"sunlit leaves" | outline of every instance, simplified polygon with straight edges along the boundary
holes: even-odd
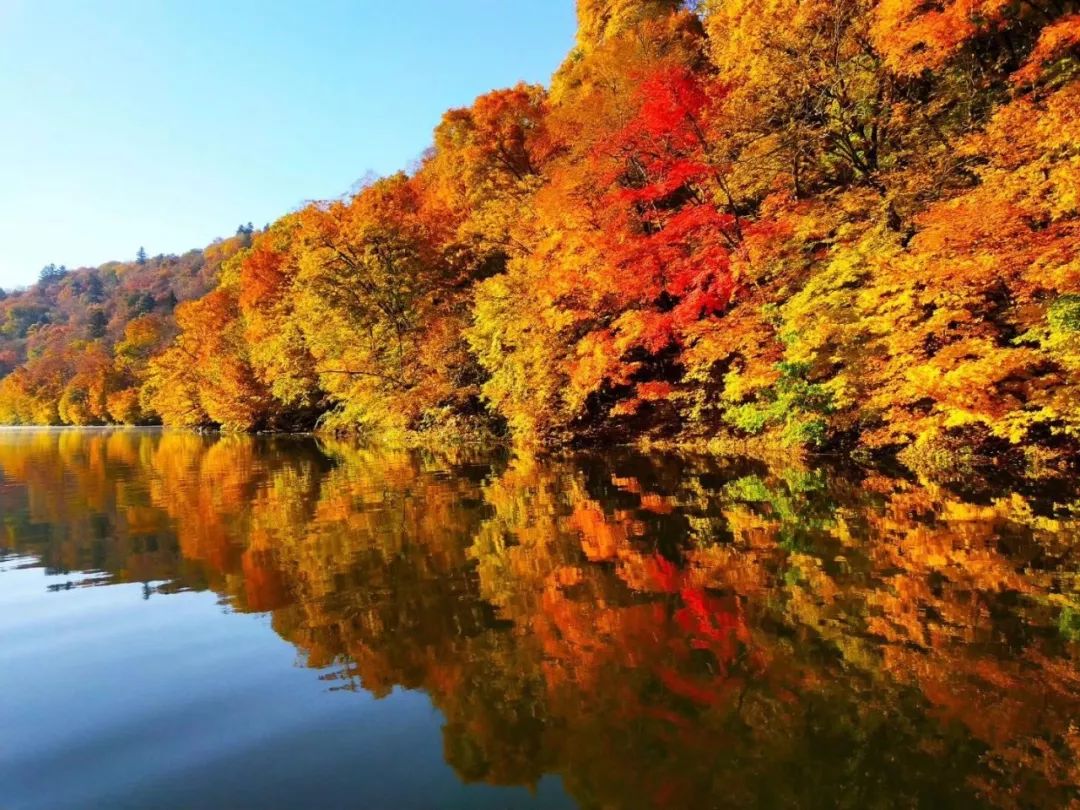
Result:
[[[1072,4],[887,0],[648,0],[582,0],[577,45],[547,88],[523,84],[487,93],[441,117],[430,148],[409,171],[367,182],[346,198],[308,204],[257,233],[247,228],[197,254],[50,275],[48,283],[0,301],[0,417],[6,421],[90,424],[129,421],[240,429],[321,427],[397,440],[509,435],[524,445],[643,438],[880,451],[1007,448],[1065,462],[1080,439],[1080,360],[1068,303],[1080,288],[1080,93],[1077,15]]]

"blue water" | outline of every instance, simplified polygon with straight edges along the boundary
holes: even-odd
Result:
[[[212,592],[144,596],[143,585],[127,584],[50,592],[47,586],[82,581],[81,575],[48,575],[30,559],[15,557],[0,564],[0,685],[0,805],[6,810],[66,810],[70,808],[294,808],[306,807],[487,808],[573,807],[556,777],[543,779],[535,789],[464,785],[443,758],[440,714],[424,693],[399,689],[379,700],[362,691],[334,691],[320,676],[328,673],[299,666],[295,649],[272,632],[267,614],[243,615],[226,608]]]

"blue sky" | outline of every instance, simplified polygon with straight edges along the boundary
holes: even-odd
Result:
[[[430,142],[432,130],[444,109],[465,105],[482,92],[522,80],[545,83],[573,44],[573,0],[289,0],[0,0],[0,288],[29,284],[48,262],[74,267],[132,258],[141,244],[150,254],[180,252],[234,232],[237,225],[251,220],[258,227],[308,200],[337,196],[370,171],[383,175],[408,166]]]

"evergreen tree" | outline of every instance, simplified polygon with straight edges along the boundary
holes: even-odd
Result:
[[[99,308],[95,308],[90,314],[88,326],[88,336],[92,339],[97,339],[105,336],[107,327],[108,319],[104,311]]]
[[[51,263],[42,268],[39,279],[42,284],[46,284],[57,281],[65,276],[67,272],[66,268],[62,265],[59,267]]]

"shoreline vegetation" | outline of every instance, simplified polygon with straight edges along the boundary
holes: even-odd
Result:
[[[945,479],[971,470],[1059,480],[1076,473],[1080,450],[1080,12],[1076,2],[797,0],[579,0],[577,44],[549,83],[496,90],[444,115],[430,148],[412,170],[374,180],[347,198],[310,204],[258,230],[250,224],[202,250],[74,270],[48,266],[34,287],[0,295],[0,423],[35,425],[153,424],[200,429],[353,434],[393,444],[495,442],[540,449],[619,443],[755,454],[835,453],[873,462],[895,458],[914,471]]]

